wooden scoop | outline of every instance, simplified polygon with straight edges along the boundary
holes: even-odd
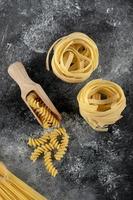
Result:
[[[59,121],[61,120],[61,116],[49,98],[44,91],[41,86],[30,79],[22,63],[20,62],[15,62],[9,66],[8,71],[9,75],[16,81],[20,88],[21,92],[21,96],[24,101],[40,124],[42,127],[42,123],[39,118],[33,110],[29,105],[26,99],[29,93],[34,91],[40,98],[44,103],[51,111],[54,115]]]

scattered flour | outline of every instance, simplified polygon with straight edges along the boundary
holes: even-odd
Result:
[[[114,138],[120,138],[121,136],[121,132],[119,128],[118,129],[117,125],[113,125],[112,133]]]
[[[70,167],[69,172],[70,173],[75,174],[80,173],[81,170],[84,169],[84,164],[83,164],[81,159],[79,158],[77,158],[75,163]]]
[[[77,199],[86,200],[96,200],[97,199],[96,196],[96,191],[94,191],[89,187],[81,190],[79,190],[79,188],[69,190],[67,193],[67,197],[63,199],[66,200],[73,200]]]
[[[24,159],[26,158],[28,151],[27,146],[25,142],[19,142],[19,146],[15,141],[10,141],[6,138],[2,137],[1,139],[3,142],[3,146],[0,148],[3,150],[4,154],[4,156],[10,158],[10,159],[14,157],[15,160],[19,160],[21,156],[21,160],[22,158]]]
[[[109,13],[113,11],[113,7],[109,8],[107,8],[106,12]]]
[[[8,0],[0,0],[0,10],[2,10],[5,5],[6,5],[7,1]]]
[[[53,14],[51,13],[46,14],[48,15],[42,15],[36,18],[35,22],[28,28],[24,34],[23,38],[24,44],[28,46],[28,48],[38,53],[42,53],[46,52],[47,49],[49,44],[52,42],[55,33],[56,35],[58,28],[58,27],[55,21],[54,22]]]
[[[100,170],[98,172],[98,177],[101,184],[104,185],[112,181],[113,179],[114,181],[114,178],[118,176],[117,174],[113,172],[113,168],[111,166],[104,164],[106,165],[102,165]]]
[[[28,14],[27,9],[25,9],[20,12],[19,13],[24,16],[28,16]]]
[[[121,78],[124,76],[122,75],[127,75],[131,73],[132,61],[132,57],[131,57],[129,49],[128,48],[128,53],[120,52],[122,50],[118,48],[120,47],[115,47],[115,50],[116,54],[114,58],[113,57],[111,65],[111,69],[110,73],[106,74],[103,78],[108,79],[110,79],[112,76],[114,81],[119,79],[118,78],[118,77]],[[131,53],[133,49],[131,46],[127,47],[131,49]],[[119,53],[124,55],[123,56],[123,57],[120,56]],[[117,44],[117,41],[116,42]],[[124,41],[123,42],[124,44]]]
[[[111,25],[113,27],[118,27],[125,23],[126,21],[126,3],[125,6],[123,6],[118,2],[114,4],[114,2],[103,0],[95,0],[95,6],[98,12],[102,14],[103,14],[107,24]]]
[[[19,41],[16,43],[6,43],[5,50],[5,58],[7,63],[10,64],[17,61],[18,59],[18,61],[29,62],[31,58],[32,54],[32,52],[27,48],[28,47],[21,42]]]
[[[58,18],[60,18],[64,19],[64,18],[63,14],[69,17],[76,16],[80,16],[80,7],[78,3],[78,1],[74,2],[70,1],[71,0],[59,1],[55,0],[52,4],[51,6],[49,2],[49,7],[47,4],[47,12],[44,13],[44,12],[38,16],[36,18],[28,28],[23,34],[23,40],[24,44],[28,46],[28,48],[38,53],[42,53],[46,52],[54,40],[56,40],[55,36],[61,33],[63,33],[61,35],[65,33],[63,26],[59,23],[58,22]],[[43,5],[42,5],[43,7],[45,6]],[[59,12],[60,14],[60,15],[58,14]]]
[[[61,1],[55,0],[53,3],[55,7],[55,8],[54,12],[62,10],[62,12],[67,13],[68,16],[72,16],[73,13],[73,16],[80,16],[80,12],[81,8],[79,4],[79,1],[78,0],[70,1],[72,0],[67,0]]]

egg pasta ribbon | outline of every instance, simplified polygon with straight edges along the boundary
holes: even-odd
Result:
[[[80,113],[82,116],[92,128],[98,131],[107,131],[109,125],[113,124],[117,121],[122,117],[121,112],[125,109],[126,105],[126,99],[123,91],[121,87],[117,84],[111,81],[99,79],[97,79],[91,81],[84,86],[80,91],[77,97],[77,101],[78,99]]]
[[[49,58],[52,51],[53,49],[53,54],[52,58],[51,65],[53,72],[57,77],[66,82],[73,83],[78,83],[83,81],[87,79],[97,67],[98,66],[99,58],[98,48],[97,48],[96,44],[90,37],[83,33],[79,32],[75,32],[63,37],[62,37],[56,41],[55,42],[50,48],[47,55],[46,62],[46,67],[49,71],[50,68],[49,65]]]

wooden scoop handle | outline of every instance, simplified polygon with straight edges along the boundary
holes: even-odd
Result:
[[[8,69],[8,72],[11,77],[16,81],[20,88],[21,88],[26,84],[32,84],[34,83],[30,78],[27,73],[24,66],[21,62],[16,62],[12,64],[11,64]]]

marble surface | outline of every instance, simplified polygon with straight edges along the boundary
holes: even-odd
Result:
[[[4,162],[12,172],[45,196],[50,200],[129,200],[133,199],[133,97],[133,1],[131,0],[65,0],[60,1],[58,0],[0,0],[0,82],[0,160]],[[20,91],[17,85],[8,75],[7,69],[10,64],[18,60],[24,63],[31,78],[36,82],[40,83],[51,99],[62,114],[64,127],[68,130],[70,137],[70,143],[68,152],[62,161],[56,164],[59,170],[59,175],[55,178],[51,177],[43,167],[41,158],[34,165],[29,159],[31,149],[27,147],[26,143],[29,136],[37,136],[41,134],[42,130],[20,97]],[[45,60],[47,51],[51,44],[58,38],[74,31],[80,31],[86,33],[97,43],[100,54],[100,60],[99,67],[87,81],[81,84],[69,84],[61,81],[50,72],[45,71]],[[89,127],[79,114],[76,96],[81,87],[88,81],[99,77],[117,82],[123,87],[127,98],[127,106],[123,114],[124,116],[120,121],[111,127],[107,133],[103,134],[97,133]]]

